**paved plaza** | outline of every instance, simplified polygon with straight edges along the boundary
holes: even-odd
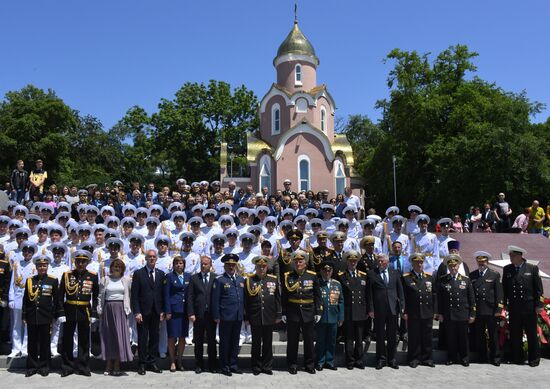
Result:
[[[273,376],[260,375],[254,377],[248,370],[241,376],[226,377],[222,375],[205,373],[198,375],[191,371],[172,373],[166,371],[161,374],[148,373],[143,377],[132,371],[121,377],[106,377],[98,372],[92,373],[92,377],[72,376],[62,378],[55,372],[46,377],[34,376],[30,378],[24,378],[24,371],[9,372],[4,369],[0,370],[0,380],[3,388],[38,388],[43,389],[64,387],[73,389],[82,388],[111,388],[115,387],[136,389],[149,387],[176,388],[265,388],[273,389],[306,388],[424,388],[439,387],[474,388],[548,388],[550,380],[550,361],[543,359],[540,366],[536,368],[504,364],[499,367],[488,365],[471,364],[470,367],[438,365],[434,368],[420,367],[413,369],[402,365],[398,371],[387,368],[378,371],[371,367],[361,370],[349,371],[342,367],[335,371],[323,371],[313,375],[302,372],[295,376],[291,376],[285,371],[275,371]]]

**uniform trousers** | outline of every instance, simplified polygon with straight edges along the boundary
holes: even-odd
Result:
[[[238,365],[237,361],[239,349],[239,339],[242,320],[226,321],[220,320],[219,326],[220,340],[219,346],[220,350],[220,361],[221,369],[226,371],[232,369],[238,369]]]
[[[297,368],[297,359],[300,331],[301,331],[303,337],[304,359],[304,364],[306,368],[314,369],[314,330],[315,326],[314,321],[304,322],[302,318],[300,321],[287,321],[287,364],[288,368]]]
[[[509,318],[510,326],[510,337],[512,348],[513,359],[515,363],[523,364],[525,360],[525,357],[523,349],[523,331],[526,335],[528,344],[528,362],[536,362],[540,361],[539,341],[537,337],[537,316],[536,312],[526,314],[514,313],[510,312]]]
[[[208,366],[211,370],[217,368],[217,359],[216,336],[216,329],[217,327],[209,312],[205,312],[204,317],[199,319],[198,316],[193,326],[194,345],[194,354],[197,367],[204,368],[203,358],[204,350],[204,344],[205,332],[206,334],[208,361]]]
[[[398,329],[397,315],[394,315],[389,311],[385,313],[375,313],[374,323],[376,334],[376,356],[377,362],[388,362],[392,363],[395,362],[396,349],[397,345],[397,327]]]
[[[469,362],[469,349],[468,326],[468,321],[458,321],[445,319],[445,325],[447,337],[448,362],[456,362],[457,352],[461,363],[462,362]]]
[[[478,357],[478,361],[481,362],[500,362],[500,353],[499,340],[497,335],[498,319],[493,315],[477,315],[475,322],[476,346]],[[487,352],[489,348],[489,360],[487,357]]]
[[[51,352],[54,356],[58,354],[58,345],[61,326],[61,324],[56,320],[54,320],[51,327],[51,335],[50,346]]]
[[[251,325],[252,343],[251,353],[252,365],[252,369],[257,371],[264,370],[272,370],[273,362],[272,339],[274,325]]]
[[[431,317],[426,319],[414,318],[409,317],[407,321],[408,333],[408,349],[407,354],[408,362],[416,361],[419,362],[433,362],[432,358],[433,340],[433,318]]]
[[[90,371],[89,365],[90,343],[90,323],[88,320],[74,321],[67,320],[64,324],[62,340],[62,364],[61,362],[62,371],[71,372],[76,372],[85,373]],[[76,329],[78,330],[78,341],[77,356],[73,358],[73,336]]]
[[[34,369],[49,370],[50,356],[50,324],[27,324],[28,332],[28,346],[27,369]]]
[[[337,327],[337,323],[317,323],[316,328],[317,340],[315,346],[315,352],[317,360],[317,365],[322,366],[327,365],[334,366],[334,358],[336,346]]]
[[[27,354],[27,328],[26,324],[22,320],[22,309],[13,309],[11,317],[12,317],[12,353],[18,353]]]
[[[153,312],[147,315],[142,315],[142,322],[137,324],[138,338],[138,353],[140,365],[152,364],[156,364],[156,358],[159,348],[159,336],[160,314]]]
[[[348,366],[352,365],[356,363],[362,363],[364,354],[363,340],[363,336],[365,321],[344,320],[343,327],[345,339],[345,347],[346,363]]]

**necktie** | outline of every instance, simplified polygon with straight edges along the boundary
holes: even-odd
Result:
[[[352,278],[355,278],[356,276],[356,274],[354,270],[352,273]]]
[[[418,279],[421,280],[422,279],[422,275],[419,273],[416,274]]]
[[[180,283],[181,284],[183,285],[184,283],[184,279],[183,274],[178,276]]]
[[[387,272],[385,270],[381,273],[383,274],[383,279],[386,285],[388,284],[388,279]]]
[[[153,281],[154,283],[154,270],[152,270],[149,272],[149,276],[152,282]]]
[[[401,272],[401,267],[400,258],[398,257],[396,261],[396,266],[398,271]]]
[[[203,282],[205,285],[208,281],[208,277],[207,279],[208,275],[207,274],[203,274]]]
[[[520,269],[520,266],[516,266],[516,273],[518,273]]]

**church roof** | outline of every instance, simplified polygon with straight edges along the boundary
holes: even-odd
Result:
[[[292,29],[286,38],[279,47],[277,53],[277,57],[282,56],[288,54],[294,54],[305,55],[313,57],[318,61],[318,59],[315,54],[315,51],[312,45],[299,28],[296,20]]]

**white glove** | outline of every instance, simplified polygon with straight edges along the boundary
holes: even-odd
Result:
[[[92,325],[96,323],[97,322],[97,318],[93,317],[92,317],[90,322]]]
[[[57,319],[58,323],[62,324],[60,323],[64,323],[66,322],[66,318],[65,316],[61,316]]]
[[[321,315],[315,315],[314,318],[315,323],[318,323],[321,319]]]
[[[9,301],[9,304],[8,305],[10,309],[15,309],[15,302],[13,301]]]
[[[8,306],[8,303],[5,301],[0,301],[0,307],[4,308]]]
[[[281,319],[283,323],[287,324],[285,323],[287,323],[287,319],[286,315],[282,315]]]

